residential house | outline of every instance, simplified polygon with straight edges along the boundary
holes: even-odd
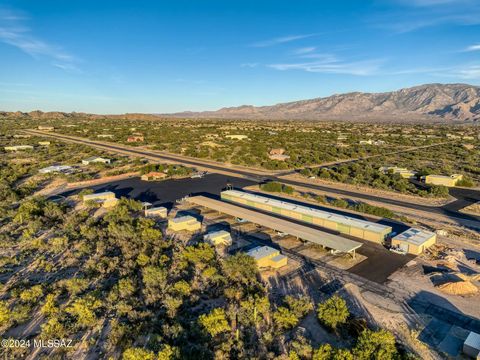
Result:
[[[118,202],[119,201],[116,197],[114,193],[110,191],[106,191],[106,192],[97,193],[85,195],[83,196],[83,200],[84,204],[90,201],[92,201],[101,204],[103,208],[104,207],[106,208],[115,206]]]
[[[463,175],[459,174],[453,174],[448,176],[442,175],[429,175],[423,176],[422,175],[421,180],[427,184],[436,185],[441,185],[449,187],[453,187],[456,186],[457,182],[463,179]]]
[[[144,174],[141,176],[141,180],[146,181],[154,181],[163,179],[168,176],[167,175],[167,174],[163,172],[150,172],[145,174]]]

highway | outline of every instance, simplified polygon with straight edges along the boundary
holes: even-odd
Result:
[[[246,168],[234,166],[229,166],[213,161],[192,158],[174,154],[140,149],[131,146],[95,141],[87,139],[55,133],[32,130],[23,130],[29,134],[39,136],[50,137],[69,142],[87,145],[107,151],[119,153],[124,155],[135,156],[157,161],[168,161],[196,167],[215,172],[228,173],[234,176],[240,176],[260,183],[268,180],[277,181],[294,186],[301,186],[309,189],[333,193],[343,196],[359,198],[369,201],[379,202],[415,210],[419,210],[446,216],[453,220],[457,221],[460,219],[474,221],[479,221],[478,217],[460,213],[458,209],[476,201],[480,201],[480,191],[476,190],[458,189],[452,189],[452,196],[456,197],[457,201],[438,207],[417,204],[399,200],[348,190],[338,189],[333,187],[303,182],[289,179],[281,178],[275,173],[271,173],[258,170],[250,170]]]

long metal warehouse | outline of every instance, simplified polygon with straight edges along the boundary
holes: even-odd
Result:
[[[355,250],[363,245],[359,242],[351,240],[303,225],[298,224],[285,219],[280,219],[276,217],[258,212],[254,210],[247,209],[230,203],[209,198],[202,196],[195,196],[186,199],[189,203],[201,206],[236,217],[248,220],[249,221],[272,229],[281,232],[287,233],[304,240],[316,243],[325,247],[331,249],[347,253],[351,253],[355,254]]]
[[[316,225],[342,233],[378,243],[382,243],[385,239],[392,231],[391,227],[342,215],[316,209],[284,201],[274,199],[267,197],[235,190],[228,190],[221,193],[222,200],[224,200],[275,213],[291,218]]]

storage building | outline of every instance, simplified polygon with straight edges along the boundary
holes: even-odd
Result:
[[[82,162],[83,165],[88,165],[91,163],[98,163],[109,164],[111,163],[111,159],[95,156],[82,160]]]
[[[171,219],[168,220],[168,229],[175,231],[180,231],[184,230],[189,231],[197,231],[201,229],[201,223],[195,218],[191,216],[187,215],[188,216],[183,216]]]
[[[480,335],[476,333],[471,331],[464,342],[463,349],[463,353],[468,356],[474,359],[480,359]]]
[[[436,243],[436,234],[432,232],[427,231],[413,228],[410,228],[404,232],[392,238],[392,247],[398,248],[408,253],[412,254],[417,255],[421,254],[424,250]]]
[[[385,166],[378,169],[382,172],[387,174],[390,170],[391,171],[395,174],[399,174],[402,178],[410,179],[415,177],[416,173],[415,171],[408,170],[407,168],[403,168],[392,166]]]
[[[295,204],[258,195],[235,190],[228,190],[221,193],[222,200],[228,201],[284,216],[329,229],[348,235],[371,241],[381,244],[392,231],[392,227],[388,226],[333,213]]]
[[[165,207],[152,207],[154,208],[149,208],[145,209],[144,213],[146,217],[154,217],[167,218],[168,213],[168,209]]]
[[[106,192],[97,193],[84,195],[83,198],[83,202],[85,203],[89,201],[93,201],[97,203],[99,203],[104,207],[111,207],[116,205],[118,201],[114,193],[110,191],[106,191]]]
[[[66,174],[71,173],[74,171],[73,167],[66,165],[54,165],[45,168],[39,169],[39,173],[43,174],[54,173],[64,173]]]
[[[213,232],[212,232],[205,235],[204,238],[205,241],[215,246],[221,245],[225,246],[229,246],[232,245],[232,238],[230,233],[224,230]]]
[[[38,130],[45,131],[54,131],[55,128],[52,126],[44,126],[40,125],[39,127],[38,125]]]
[[[146,181],[154,181],[164,179],[168,175],[162,172],[150,172],[145,174],[144,173],[141,177],[141,180]]]
[[[255,259],[258,267],[261,268],[270,268],[277,269],[286,265],[287,265],[288,259],[286,256],[280,254],[280,251],[274,248],[266,246],[259,246],[254,248],[247,252],[247,254]]]
[[[437,185],[441,185],[449,187],[454,187],[458,181],[463,179],[463,175],[459,174],[453,174],[449,176],[439,175],[430,175],[422,176],[422,182],[423,180],[426,184]]]
[[[7,151],[18,151],[29,150],[33,150],[33,146],[27,145],[18,145],[14,146],[7,146],[3,148]]]

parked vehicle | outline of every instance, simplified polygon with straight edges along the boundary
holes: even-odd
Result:
[[[394,247],[393,247],[389,249],[390,251],[395,253],[398,254],[402,255],[406,255],[407,253],[406,251],[400,248]]]

